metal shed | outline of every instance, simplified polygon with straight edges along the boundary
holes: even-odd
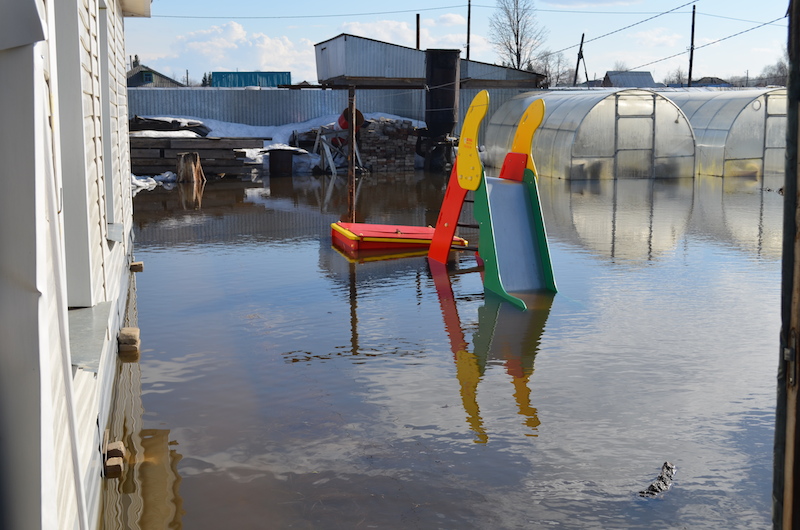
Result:
[[[315,52],[318,81],[323,84],[364,86],[369,85],[379,85],[383,86],[396,85],[424,88],[426,77],[426,51],[347,34],[341,34],[328,40],[315,44]],[[542,74],[473,61],[460,60],[461,87],[484,88],[518,88],[531,89],[540,87],[545,78]]]
[[[491,118],[486,129],[486,164],[498,168],[511,145],[517,124],[524,111],[533,100],[541,98],[545,101],[546,110],[544,120],[533,138],[532,151],[539,176],[567,179],[658,178],[694,177],[695,150],[694,136],[688,120],[679,107],[667,98],[650,90],[626,89],[622,90],[600,90],[528,92],[508,100]]]
[[[766,88],[741,90],[678,90],[661,92],[680,107],[692,125],[696,138],[698,175],[729,176],[756,176],[783,173],[785,160],[787,92],[785,88]]]
[[[315,44],[316,63],[318,80],[322,83],[334,83],[338,80],[342,79],[350,81],[359,80],[393,79],[424,80],[425,70],[425,53],[419,50],[346,34],[342,34],[331,39]]]

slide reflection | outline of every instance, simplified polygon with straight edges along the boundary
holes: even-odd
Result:
[[[502,361],[511,380],[513,396],[523,423],[530,430],[526,436],[536,436],[540,424],[536,408],[531,404],[529,381],[534,369],[534,361],[552,304],[554,293],[525,294],[528,311],[522,311],[492,293],[486,292],[484,305],[478,310],[478,329],[473,338],[473,351],[469,351],[469,346],[464,335],[448,271],[444,265],[430,261],[431,270],[456,367],[456,375],[460,385],[460,392],[467,423],[475,435],[475,443],[485,443],[489,440],[478,402],[478,386],[484,375],[489,360]]]

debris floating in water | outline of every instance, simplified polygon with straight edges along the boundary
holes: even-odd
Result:
[[[676,467],[669,462],[665,462],[661,468],[661,472],[653,483],[652,483],[644,490],[639,492],[639,495],[643,497],[654,497],[670,489],[674,475],[676,471]]]

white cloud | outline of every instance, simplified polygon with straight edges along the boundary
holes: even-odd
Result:
[[[462,15],[453,13],[448,13],[443,15],[442,15],[436,19],[436,25],[446,27],[451,26],[462,25],[466,25],[466,19]]]
[[[665,28],[655,28],[651,30],[643,31],[632,34],[633,39],[641,46],[649,48],[657,47],[662,48],[668,48],[678,45],[685,40],[688,46],[688,41],[684,35],[672,32]]]
[[[382,20],[368,23],[354,22],[349,22],[342,25],[343,32],[350,34],[395,44],[411,47],[415,47],[416,43],[416,29],[411,27],[408,23],[404,22],[389,20]],[[429,35],[428,30],[422,28],[421,33],[421,38],[426,39]]]
[[[149,54],[141,60],[146,64],[168,75],[172,72],[179,72],[178,77],[183,78],[187,69],[191,79],[197,80],[203,72],[214,71],[256,70],[267,71],[292,71],[292,82],[304,81],[316,82],[316,71],[313,42],[307,39],[291,40],[285,36],[272,36],[259,32],[248,32],[241,24],[232,21],[221,25],[217,25],[176,36],[168,51],[158,56]]]
[[[241,25],[235,22],[229,22],[221,26],[213,26],[208,29],[191,32],[177,38],[176,47],[190,53],[196,53],[212,62],[224,62],[230,51],[249,46],[247,33]]]
[[[316,82],[315,56],[313,42],[307,39],[301,39],[299,46],[285,37],[272,38],[263,34],[259,34],[255,45],[259,53],[259,69],[269,71],[291,71],[293,75],[293,84],[302,81]]]

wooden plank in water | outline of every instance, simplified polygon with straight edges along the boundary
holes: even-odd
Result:
[[[143,165],[156,166],[174,166],[176,163],[176,158],[167,159],[159,157],[132,157],[131,162],[132,166],[139,166]]]
[[[160,158],[162,155],[162,150],[157,148],[147,149],[131,148],[130,154],[132,158]]]
[[[227,149],[258,148],[263,147],[265,139],[251,138],[198,138],[194,139],[184,138],[176,138],[171,140],[170,147],[174,149],[193,150],[213,148],[216,149]]]
[[[170,139],[168,138],[139,137],[132,136],[130,138],[130,143],[131,147],[140,148],[170,148]]]
[[[223,149],[197,149],[193,150],[181,149],[165,149],[163,155],[164,158],[171,159],[177,157],[179,154],[189,152],[196,152],[200,155],[201,160],[212,159],[236,159],[238,154],[236,151]]]
[[[244,165],[244,160],[238,159],[203,159],[201,155],[201,164],[205,167],[240,167]]]

